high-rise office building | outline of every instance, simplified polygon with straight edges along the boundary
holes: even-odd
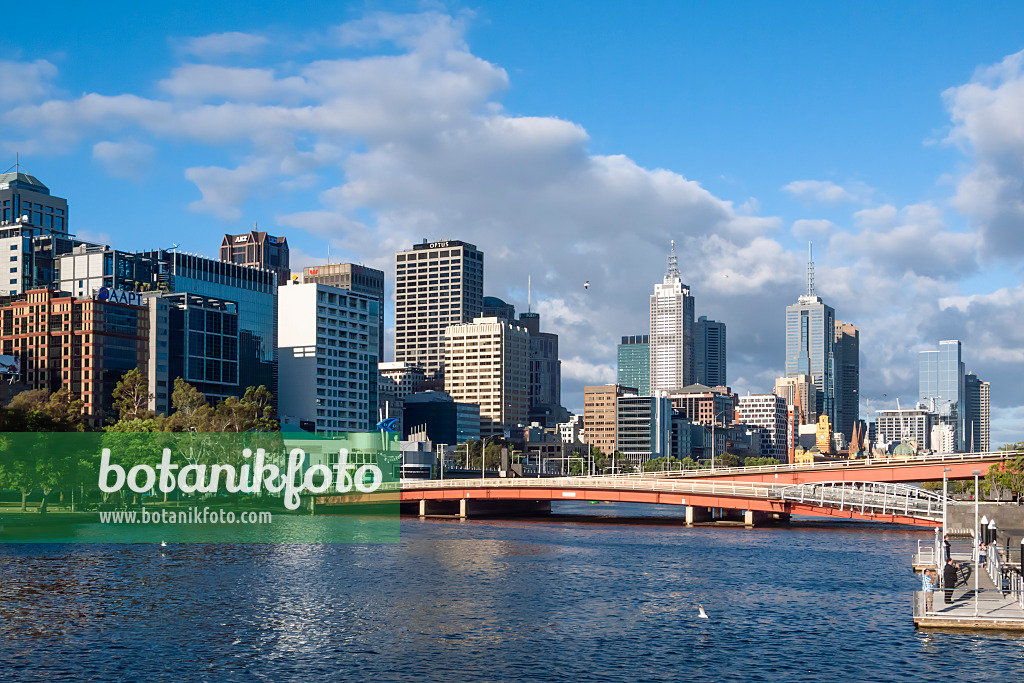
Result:
[[[247,387],[240,387],[238,378],[239,332],[237,303],[188,293],[150,292],[140,295],[148,306],[149,326],[147,378],[150,393],[149,408],[159,414],[170,415],[172,408],[172,397],[175,379],[180,377],[204,394],[209,403],[214,404],[230,396],[242,396]]]
[[[760,457],[774,458],[780,463],[788,463],[788,452],[790,444],[790,423],[786,400],[776,393],[739,396],[736,411],[736,419],[738,423],[762,428],[763,432],[760,442]]]
[[[495,318],[476,318],[470,323],[450,325],[444,332],[445,390],[457,403],[473,403],[480,406],[480,437],[503,436],[522,430],[528,423],[530,379],[529,370],[530,335],[524,327]]]
[[[540,332],[540,314],[533,312],[520,313],[519,325],[526,329],[530,336],[529,372],[530,376],[530,409],[540,406],[561,406],[560,388],[560,363],[558,347],[558,334]]]
[[[988,452],[990,448],[990,404],[990,383],[983,381],[973,373],[966,373],[965,378],[965,452]]]
[[[480,317],[496,317],[511,322],[516,322],[515,309],[514,305],[507,303],[503,300],[497,297],[485,296],[482,301],[482,309]]]
[[[277,345],[278,279],[276,273],[270,270],[250,267],[174,251],[158,250],[135,254],[136,277],[148,277],[149,281],[133,283],[115,279],[115,288],[186,293],[237,304],[239,345],[237,362],[238,384],[241,389],[263,385],[273,394],[275,408],[278,391],[278,352]],[[216,376],[218,359],[208,358],[211,365],[210,377]],[[205,327],[195,331],[205,333]]]
[[[439,383],[443,381],[445,364],[445,331],[449,326],[472,322],[482,311],[484,262],[483,253],[474,245],[456,240],[445,240],[439,242],[416,244],[409,250],[396,253],[395,361],[418,365],[426,371],[427,379]]]
[[[279,306],[280,392],[278,411],[283,422],[315,422],[316,432],[370,431],[377,422],[378,399],[377,322],[377,297],[316,283],[282,285],[278,291]]]
[[[630,393],[629,389],[615,384],[610,385],[584,386],[584,442],[591,448],[599,448],[604,455],[610,455],[615,452],[617,445],[616,439],[618,399]]]
[[[30,229],[31,236],[47,234],[68,235],[68,205],[65,199],[52,195],[47,187],[34,176],[21,172],[20,166],[16,166],[13,170],[0,174],[0,227],[10,227],[15,226]]]
[[[789,406],[793,406],[797,416],[797,424],[817,424],[816,408],[818,391],[809,375],[798,375],[794,377],[777,378],[772,392],[784,398]]]
[[[383,271],[352,263],[343,263],[339,264],[330,264],[303,268],[303,283],[319,283],[358,293],[374,296],[378,302],[378,359],[382,362],[385,357],[384,338],[385,327],[384,312],[385,275]]]
[[[852,439],[854,426],[859,420],[859,330],[855,325],[837,320],[835,324],[834,351],[835,385],[835,416],[834,431],[843,434],[848,442]]]
[[[704,316],[700,316],[695,325],[694,341],[696,382],[711,387],[727,385],[726,336],[726,323],[709,320]]]
[[[105,245],[82,243],[75,245],[72,249],[54,258],[54,284],[59,291],[67,292],[79,297],[92,297],[102,288],[130,291],[141,291],[156,290],[154,282],[158,259],[150,253],[142,254],[117,250]]]
[[[637,468],[641,468],[647,460],[671,456],[672,410],[671,401],[667,398],[628,395],[617,398],[616,415],[615,450],[621,453],[624,461]]]
[[[939,342],[939,350],[928,350],[920,352],[919,363],[919,400],[938,415],[940,423],[952,425],[956,433],[955,442],[959,451],[965,449],[965,368],[962,358],[961,342],[957,340],[945,340]]]
[[[674,391],[695,383],[694,350],[693,334],[694,326],[694,300],[687,285],[682,283],[677,264],[673,240],[668,261],[668,269],[662,283],[656,284],[654,293],[650,298],[650,395],[657,395],[663,391]]]
[[[257,268],[261,268],[274,271],[277,275],[279,285],[287,284],[290,278],[289,248],[285,237],[272,236],[265,232],[254,230],[248,233],[232,235],[225,234],[220,247],[220,261]]]
[[[640,396],[650,396],[650,335],[632,335],[630,336],[623,336],[617,350],[617,385],[634,388]]]
[[[786,308],[786,377],[792,378],[801,375],[809,375],[818,391],[815,412],[817,416],[828,416],[831,423],[835,425],[835,368],[834,363],[835,311],[815,294],[813,261],[809,253],[806,294],[799,297],[798,302]]]
[[[133,295],[121,303],[98,297],[78,298],[46,289],[29,291],[17,300],[0,307],[0,346],[3,355],[19,357],[25,385],[31,389],[46,389],[53,392],[67,386],[73,398],[83,401],[83,413],[91,424],[96,425],[116,419],[113,409],[113,392],[124,373],[136,368],[145,368],[148,351],[148,313],[140,295]]]

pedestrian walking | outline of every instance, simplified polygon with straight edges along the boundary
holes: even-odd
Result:
[[[944,537],[945,560],[948,562],[951,558],[951,547],[948,534],[947,533]]]
[[[952,559],[949,559],[943,570],[943,586],[945,590],[945,604],[953,604],[953,598],[954,588],[957,582],[957,573],[960,565],[954,563]]]
[[[982,541],[979,546],[978,553],[979,561],[979,565],[985,565],[987,558],[987,547],[986,542]]]
[[[927,614],[933,612],[933,605],[935,585],[932,576],[932,570],[927,569],[923,571],[922,585],[922,589],[925,595],[925,613]]]

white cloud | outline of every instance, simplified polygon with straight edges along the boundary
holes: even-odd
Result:
[[[794,236],[803,240],[811,240],[828,236],[835,232],[839,227],[831,221],[824,219],[797,219],[793,224],[791,231]]]
[[[32,62],[18,62],[7,60],[0,60],[0,71],[3,75],[3,82],[0,88],[0,104],[13,104],[37,101],[51,95],[53,91],[52,81],[57,77],[57,67],[46,60],[39,59]]]
[[[811,180],[795,180],[783,186],[782,190],[788,192],[806,203],[815,203],[829,205],[838,205],[858,202],[862,202],[873,193],[873,189],[859,182],[850,183],[845,187],[829,181]]]
[[[985,253],[990,256],[1010,258],[1024,254],[1024,245],[1019,238],[1021,224],[1024,219],[1024,117],[1020,116],[1024,108],[1024,51],[1008,56],[999,64],[979,69],[969,83],[949,89],[943,94],[954,125],[947,139],[973,157],[973,167],[960,179],[952,205],[972,219],[980,232]]]
[[[180,49],[183,53],[203,59],[214,59],[234,54],[254,54],[270,44],[270,40],[265,36],[239,32],[223,32],[189,39],[182,44]]]
[[[93,145],[92,156],[104,166],[108,174],[114,177],[133,179],[140,179],[146,172],[153,161],[155,154],[155,149],[148,144],[132,141],[121,142],[101,141]]]
[[[366,56],[299,60],[277,58],[272,40],[249,34],[218,34],[194,40],[183,51],[191,56],[143,95],[128,93],[40,101],[54,75],[42,67],[38,88],[0,112],[5,135],[25,134],[27,143],[69,153],[88,143],[96,160],[115,171],[133,166],[140,172],[159,144],[191,145],[203,153],[183,174],[199,193],[188,208],[234,222],[247,213],[251,198],[306,194],[307,200],[274,213],[275,224],[316,239],[304,253],[292,238],[295,267],[324,261],[328,243],[333,258],[357,260],[393,275],[393,253],[425,239],[456,238],[475,243],[486,252],[485,294],[500,296],[523,309],[527,276],[532,276],[534,309],[541,314],[543,328],[560,334],[564,403],[579,409],[583,385],[615,381],[615,345],[622,335],[644,333],[648,325],[648,298],[665,271],[669,240],[676,240],[680,269],[697,301],[697,314],[727,322],[732,386],[741,391],[767,392],[783,361],[785,307],[804,291],[804,248],[790,249],[793,239],[816,241],[817,289],[844,319],[862,326],[862,396],[915,395],[917,349],[940,338],[964,338],[967,360],[991,378],[1021,372],[1016,315],[1024,295],[1012,289],[998,296],[965,299],[960,282],[978,274],[977,235],[950,227],[939,203],[869,206],[874,190],[859,182],[796,180],[782,190],[804,202],[851,210],[850,225],[801,215],[789,220],[760,215],[758,198],[722,199],[679,170],[645,168],[623,154],[594,154],[584,125],[553,117],[513,115],[499,102],[510,81],[505,70],[472,54],[464,39],[467,17],[428,12],[411,16],[376,14],[330,31],[336,47],[366,49]],[[1013,198],[1016,164],[999,156],[1000,143],[1014,139],[1012,83],[1018,83],[1017,64],[972,80],[972,90],[947,95],[957,127],[952,136],[980,161],[958,190],[961,211],[985,189],[991,203]],[[241,68],[208,61],[263,50],[261,64]],[[989,243],[999,232],[984,226]],[[982,113],[998,123],[977,123]]]

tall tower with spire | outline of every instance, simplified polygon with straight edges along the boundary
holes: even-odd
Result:
[[[694,317],[695,303],[688,286],[682,282],[672,240],[668,262],[668,268],[662,282],[655,285],[654,292],[650,299],[650,393],[656,396],[662,391],[672,392],[696,382],[694,346]]]
[[[806,293],[798,298],[797,303],[786,307],[786,377],[791,378],[807,374],[818,389],[816,412],[818,416],[827,415],[834,428],[836,419],[835,401],[836,393],[834,348],[835,334],[835,312],[833,308],[825,304],[815,291],[812,245],[809,243],[808,256]]]

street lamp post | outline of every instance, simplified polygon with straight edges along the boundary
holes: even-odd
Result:
[[[712,427],[711,469],[712,474],[715,470],[715,450],[716,446],[715,431],[715,426],[716,426],[718,417],[724,415],[728,412],[727,408],[714,414],[713,418]]]
[[[953,469],[951,468],[943,468],[943,505],[942,528],[944,539],[948,532],[947,527],[947,473]]]
[[[972,473],[975,479],[975,490],[974,494],[975,502],[975,532],[974,537],[975,553],[979,552],[977,550],[979,538],[979,482],[980,470],[974,470]],[[977,617],[979,609],[979,578],[980,564],[977,560],[978,556],[976,553],[975,570],[974,574],[975,582],[975,586],[974,590],[975,596],[975,603],[974,616]]]

